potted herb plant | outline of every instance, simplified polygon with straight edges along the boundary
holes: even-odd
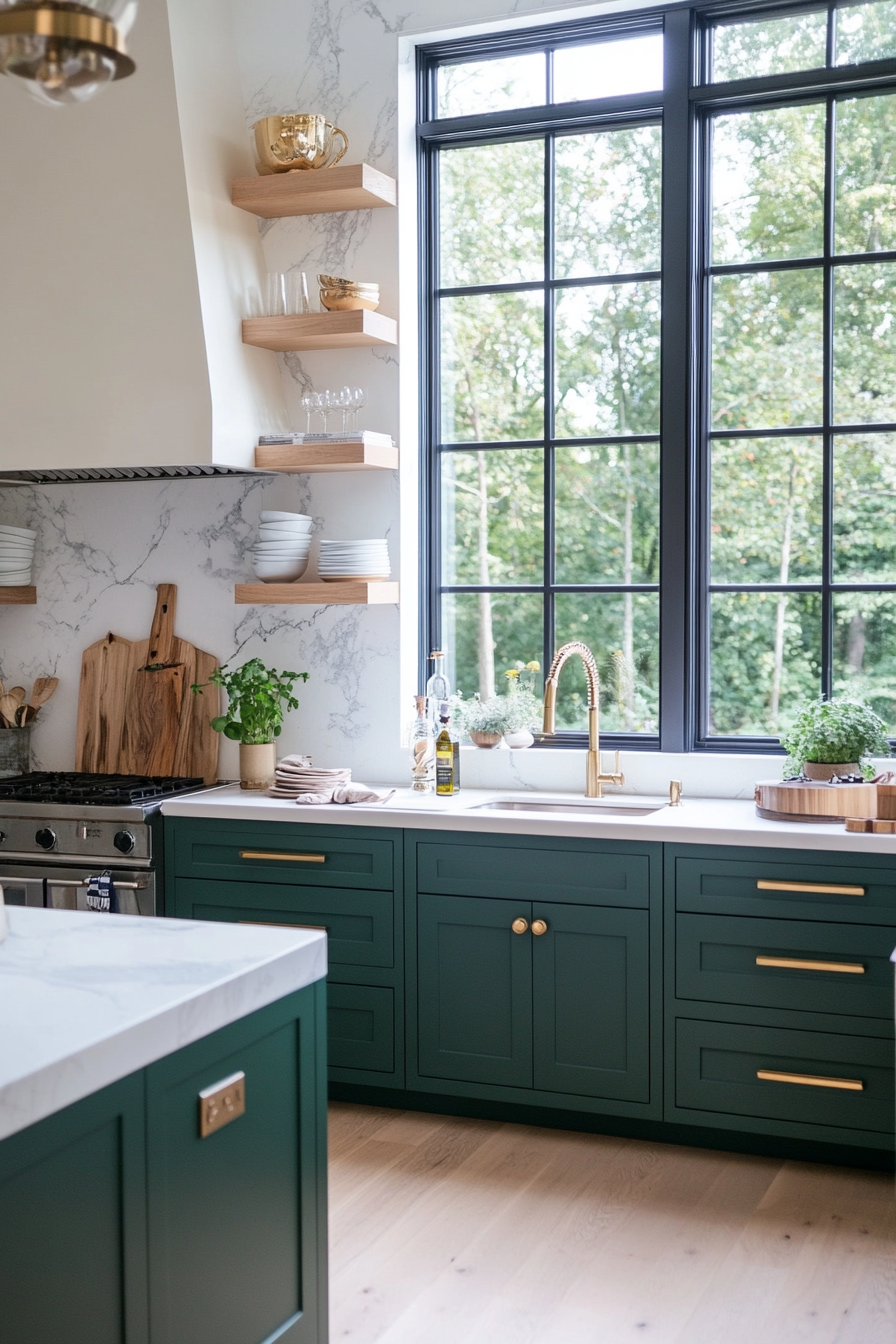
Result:
[[[828,780],[835,776],[864,774],[869,779],[873,773],[868,756],[889,756],[890,749],[883,720],[872,710],[862,703],[844,698],[827,700],[821,698],[806,706],[797,716],[791,728],[781,736],[781,744],[789,755],[784,768],[784,779],[791,778],[802,772],[809,779]]]
[[[298,708],[298,700],[293,694],[293,687],[298,680],[308,681],[308,673],[287,671],[279,672],[266,666],[259,658],[253,658],[241,666],[231,669],[226,665],[219,666],[210,676],[209,682],[222,688],[228,697],[227,713],[210,720],[213,729],[239,744],[241,789],[261,790],[268,787],[273,778],[276,762],[275,740],[281,733],[284,712]],[[203,685],[192,685],[193,694],[202,694]]]
[[[459,732],[463,735],[468,735],[473,743],[479,748],[494,748],[500,743],[504,730],[506,697],[494,696],[482,701],[478,693],[468,700],[464,700],[460,694],[453,696],[451,700],[452,716]]]

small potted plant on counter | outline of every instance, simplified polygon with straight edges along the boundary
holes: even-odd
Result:
[[[229,739],[239,743],[241,789],[258,790],[267,788],[273,779],[276,763],[276,739],[281,733],[284,712],[298,708],[298,700],[293,694],[293,687],[298,680],[308,681],[308,674],[267,668],[260,659],[255,658],[232,670],[223,664],[210,675],[209,683],[222,687],[228,698],[227,712],[211,720],[212,727]],[[192,685],[193,694],[202,694],[202,685]]]
[[[806,706],[797,716],[791,728],[781,736],[781,743],[788,755],[784,768],[784,778],[789,779],[802,774],[805,778],[827,781],[834,777],[853,776],[873,777],[873,770],[867,758],[872,755],[889,756],[890,750],[884,722],[874,711],[862,703],[844,698],[827,700],[821,698]]]
[[[505,696],[493,696],[483,701],[477,692],[471,699],[465,701],[459,692],[450,699],[451,716],[459,733],[468,736],[475,746],[486,749],[493,748],[500,743],[504,729]]]

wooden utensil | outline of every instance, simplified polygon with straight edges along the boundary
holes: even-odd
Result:
[[[15,717],[19,704],[17,698],[10,693],[6,693],[0,699],[0,713],[7,727],[15,727]]]
[[[122,737],[120,768],[126,774],[173,775],[185,689],[185,664],[173,661],[176,585],[164,584],[157,588],[157,601],[146,655],[147,663],[131,668]]]
[[[27,692],[24,687],[16,686],[11,688],[8,694],[14,698],[15,698],[17,705],[25,704]]]
[[[151,774],[144,763],[138,763],[133,746],[138,736],[137,723],[129,723],[127,762],[122,747],[132,685],[139,676],[144,679],[141,695],[147,687],[146,679],[159,674],[139,671],[154,662],[183,667],[181,693],[170,683],[177,678],[167,678],[168,692],[180,700],[173,767],[165,772],[178,776],[197,776],[212,784],[217,780],[218,736],[211,728],[210,720],[220,713],[220,690],[209,686],[202,695],[192,696],[191,683],[204,683],[220,661],[213,655],[197,649],[190,643],[171,635],[167,659],[160,658],[163,619],[158,600],[151,640],[129,641],[112,634],[84,651],[79,701],[76,769],[101,773],[132,771]],[[165,585],[165,603],[172,606],[169,635],[173,629],[177,585]],[[174,732],[169,726],[163,734],[168,741]],[[163,687],[162,683],[148,689],[154,693]],[[152,730],[162,736],[158,723]]]
[[[15,720],[16,726],[22,727],[34,721],[39,711],[32,704],[21,704],[16,711]]]
[[[30,704],[37,710],[50,699],[58,686],[59,680],[55,677],[43,677],[35,680],[30,700]]]

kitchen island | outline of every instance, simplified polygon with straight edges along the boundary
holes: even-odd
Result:
[[[848,834],[842,826],[765,821],[746,800],[686,799],[680,808],[635,794],[612,794],[601,803],[571,795],[469,790],[445,799],[399,791],[384,804],[309,806],[227,787],[164,803],[167,913],[187,918],[323,926],[329,931],[329,1054],[332,1097],[851,1164],[893,1166],[894,1113],[892,950],[896,944],[896,835]]]
[[[125,1344],[324,1344],[326,1338],[325,1013],[326,937],[318,932],[11,907],[8,938],[0,944],[0,1314],[3,1338],[21,1344]]]

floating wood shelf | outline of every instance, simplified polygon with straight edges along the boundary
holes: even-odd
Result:
[[[331,442],[326,444],[298,445],[259,445],[255,451],[255,465],[257,469],[288,473],[318,473],[342,471],[398,470],[398,451],[397,447],[350,442]]]
[[[325,605],[388,605],[397,604],[399,600],[399,584],[395,582],[346,581],[333,583],[256,583],[235,585],[235,603],[243,605],[282,605],[286,604]]]
[[[321,349],[334,349],[397,344],[397,324],[395,320],[370,310],[356,310],[244,319],[242,325],[242,339],[244,343],[279,352]]]
[[[234,205],[263,218],[275,218],[393,206],[397,204],[397,185],[395,179],[366,164],[357,164],[314,170],[296,170],[284,173],[235,179],[232,184],[232,201]]]
[[[37,600],[36,586],[31,585],[27,586],[0,586],[0,605],[35,605]]]

